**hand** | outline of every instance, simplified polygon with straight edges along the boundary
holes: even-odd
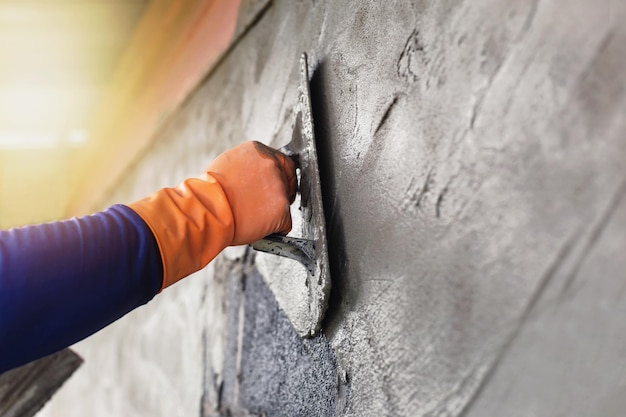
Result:
[[[164,188],[145,198],[127,205],[145,221],[155,237],[162,257],[164,274],[163,288],[204,267],[227,246],[251,243],[272,233],[288,233],[291,228],[290,202],[294,199],[296,191],[295,167],[290,158],[258,142],[248,142],[225,152],[216,158],[199,178],[188,178],[175,188]]]
[[[220,183],[229,202],[234,217],[234,234],[231,245],[238,245],[251,243],[272,233],[287,234],[292,228],[290,205],[294,200],[296,192],[295,166],[291,158],[259,142],[247,142],[221,154],[206,168],[206,173],[214,178]]]

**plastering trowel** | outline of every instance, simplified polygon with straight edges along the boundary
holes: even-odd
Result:
[[[327,307],[331,284],[330,280],[325,219],[323,210],[322,197],[311,105],[307,56],[303,54],[300,59],[300,83],[298,89],[298,100],[292,140],[280,150],[290,156],[295,162],[299,172],[299,177],[300,211],[302,218],[301,237],[271,235],[252,244],[253,249],[299,261],[306,270],[307,275],[305,285],[308,292],[308,306],[298,306],[299,316],[297,326],[291,316],[292,323],[301,336],[313,336],[318,332]],[[281,299],[277,297],[279,304]]]

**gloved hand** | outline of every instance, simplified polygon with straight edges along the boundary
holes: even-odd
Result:
[[[281,153],[258,142],[248,142],[222,153],[211,163],[200,177],[187,179],[177,187],[162,189],[148,197],[128,205],[146,222],[156,239],[160,250],[164,272],[163,288],[204,267],[227,246],[251,243],[272,233],[287,234],[291,229],[290,203],[295,199],[296,187],[295,167],[292,160]]]

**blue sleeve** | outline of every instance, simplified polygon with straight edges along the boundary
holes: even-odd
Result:
[[[137,214],[126,206],[115,205],[105,211],[90,216],[59,222],[0,231],[0,373],[57,351],[90,335],[152,299],[160,289],[163,276],[161,259],[157,243],[149,228]]]

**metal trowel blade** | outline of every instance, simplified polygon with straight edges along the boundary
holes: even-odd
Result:
[[[301,336],[312,336],[319,332],[328,303],[331,283],[329,269],[326,227],[322,202],[322,195],[311,105],[307,55],[303,53],[300,59],[300,83],[298,89],[298,101],[292,141],[280,150],[293,158],[299,170],[300,176],[298,191],[300,195],[300,211],[303,219],[302,236],[298,238],[276,235],[272,235],[253,243],[252,247],[257,250],[293,259],[303,264],[307,271],[308,305],[308,325],[306,329],[298,329]]]

